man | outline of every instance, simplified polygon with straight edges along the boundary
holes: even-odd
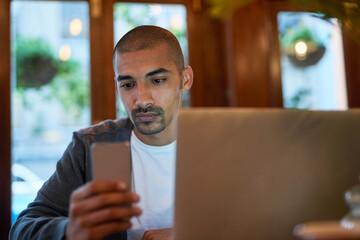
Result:
[[[10,239],[101,239],[105,237],[111,239],[168,239],[171,234],[173,198],[175,155],[174,119],[182,104],[182,95],[192,87],[193,73],[190,66],[184,67],[184,61],[180,46],[175,36],[166,30],[153,26],[141,26],[130,31],[117,43],[113,55],[113,63],[118,93],[130,118],[103,122],[90,128],[75,132],[72,141],[57,165],[56,172],[44,185],[33,202],[20,215],[10,232]],[[90,145],[95,142],[113,142],[115,141],[130,141],[133,167],[134,189],[127,191],[127,187],[123,182],[99,181],[91,181]]]

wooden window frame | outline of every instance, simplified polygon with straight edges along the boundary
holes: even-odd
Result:
[[[11,56],[10,49],[10,0],[5,0],[0,2],[0,34],[1,38],[0,43],[0,50],[1,54],[0,63],[0,100],[1,104],[0,111],[0,130],[1,134],[0,155],[0,187],[1,191],[0,198],[0,239],[8,239],[8,233],[11,223],[11,164],[11,128],[10,83],[10,74],[11,70],[10,61]]]

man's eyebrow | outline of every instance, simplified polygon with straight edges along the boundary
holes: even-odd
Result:
[[[155,75],[164,73],[168,73],[169,71],[163,68],[159,68],[159,69],[152,71],[148,73],[147,73],[145,77],[150,77]],[[119,75],[116,77],[117,81],[128,80],[134,79],[133,78],[133,77],[129,75],[123,75],[125,76]]]
[[[169,71],[163,68],[159,68],[159,69],[152,71],[146,74],[146,77],[150,77],[155,75],[164,73],[168,73]]]
[[[119,75],[117,77],[117,81],[128,80],[132,79],[134,78],[128,75],[123,76]]]

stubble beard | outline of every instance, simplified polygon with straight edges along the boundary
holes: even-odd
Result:
[[[144,135],[151,135],[156,134],[161,132],[166,128],[166,124],[164,110],[161,108],[154,107],[150,106],[144,108],[140,107],[131,111],[131,115],[133,120],[133,123],[135,127],[138,132]],[[156,113],[157,117],[152,121],[144,122],[140,121],[136,118],[139,113],[150,113]]]

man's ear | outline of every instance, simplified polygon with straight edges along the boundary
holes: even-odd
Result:
[[[184,68],[182,74],[182,91],[184,92],[188,91],[191,87],[193,83],[193,71],[191,67],[192,66],[188,66]]]

